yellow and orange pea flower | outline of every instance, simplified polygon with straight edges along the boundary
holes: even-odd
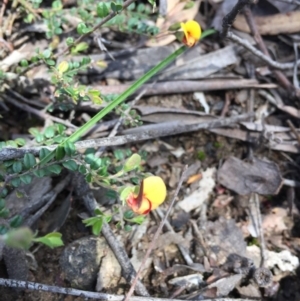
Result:
[[[126,200],[127,204],[135,213],[140,214],[148,214],[150,211],[155,209],[164,202],[167,194],[166,186],[164,182],[161,177],[155,176],[150,176],[142,180],[139,190],[138,194],[131,192],[128,196]]]
[[[199,40],[202,32],[199,23],[193,20],[191,20],[180,24],[184,34],[182,42],[187,46],[189,47],[193,47]]]

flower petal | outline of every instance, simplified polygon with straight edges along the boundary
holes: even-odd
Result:
[[[155,176],[151,176],[146,178],[143,180],[143,196],[149,200],[151,204],[151,210],[155,209],[164,202],[167,193],[166,186],[164,182],[161,177]]]
[[[201,35],[201,28],[198,22],[194,21],[195,20],[190,20],[185,23],[181,23],[181,27],[184,33],[184,37],[182,41],[185,44],[189,47],[190,47],[194,46],[196,42],[200,39]]]

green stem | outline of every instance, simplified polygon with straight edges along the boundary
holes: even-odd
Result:
[[[62,147],[66,142],[70,142],[74,143],[76,141],[84,134],[89,130],[99,121],[110,112],[124,101],[153,76],[168,65],[186,50],[186,46],[182,46],[174,52],[169,56],[154,67],[134,83],[125,91],[113,101],[104,108],[86,123],[70,136],[64,141],[57,146]],[[41,165],[45,164],[55,157],[55,150],[54,150],[41,160],[39,164]]]

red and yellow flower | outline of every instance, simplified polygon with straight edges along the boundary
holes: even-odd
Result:
[[[195,45],[199,40],[202,32],[199,23],[193,20],[191,20],[184,23],[181,23],[181,28],[184,34],[183,37],[182,41],[186,46],[191,47]]]
[[[146,214],[155,209],[165,201],[166,196],[167,192],[166,190],[166,186],[164,182],[161,177],[155,176],[150,176],[142,180],[139,190],[138,194],[134,193],[135,192],[130,192],[126,199],[127,204],[135,213],[140,214]]]

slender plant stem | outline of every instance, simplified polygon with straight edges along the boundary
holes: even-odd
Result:
[[[105,107],[86,123],[59,145],[57,147],[63,147],[65,143],[69,142],[73,142],[77,141],[80,137],[90,129],[99,121],[110,112],[119,105],[123,102],[131,95],[140,87],[152,77],[168,65],[186,50],[186,46],[182,46],[174,52],[169,56],[157,65],[150,70],[119,96],[112,102]],[[47,163],[55,157],[55,150],[54,150],[42,159],[39,164],[43,165]]]

